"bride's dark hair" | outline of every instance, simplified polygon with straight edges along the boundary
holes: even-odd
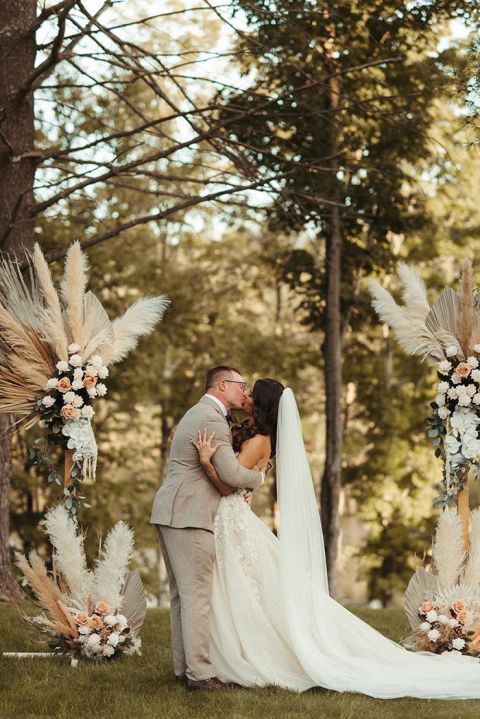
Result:
[[[278,414],[278,408],[281,396],[285,388],[283,384],[271,378],[264,378],[256,381],[252,391],[253,411],[252,421],[247,420],[232,430],[233,438],[233,447],[236,452],[240,451],[242,445],[245,441],[258,434],[270,436],[271,444],[271,457],[275,456]]]

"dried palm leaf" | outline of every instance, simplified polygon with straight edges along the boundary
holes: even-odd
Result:
[[[471,512],[471,524],[469,550],[468,560],[464,571],[463,582],[467,584],[472,588],[478,591],[480,588],[480,510],[477,509]]]
[[[18,322],[23,325],[29,324],[34,326],[37,331],[41,328],[35,312],[36,307],[41,306],[41,298],[31,266],[29,267],[28,284],[25,280],[18,263],[4,258],[0,263],[0,302],[7,310],[12,317]]]
[[[462,537],[462,522],[460,516],[455,512],[445,510],[441,515],[438,522],[432,556],[439,582],[439,586],[443,589],[450,587],[457,584],[461,575],[465,556]]]
[[[465,356],[456,337],[456,333],[461,311],[460,297],[458,293],[447,287],[443,291],[431,308],[426,318],[425,323],[426,328],[435,336],[441,337],[440,343],[445,347],[449,345],[456,345],[458,349],[457,357],[464,360]]]
[[[84,299],[87,280],[88,263],[86,258],[81,249],[80,243],[77,241],[72,244],[67,253],[64,274],[61,284],[61,294],[66,307],[66,314],[73,341],[80,345],[82,354],[84,347]]]
[[[423,568],[419,568],[411,578],[406,591],[404,608],[410,625],[413,630],[417,629],[422,620],[419,617],[418,612],[421,605],[425,600],[433,598],[437,592],[438,584],[438,577],[429,573]]]
[[[129,626],[134,633],[142,626],[145,619],[147,608],[145,589],[144,588],[139,574],[135,569],[128,573],[126,581],[122,590],[122,601],[120,609],[121,613],[127,618]]]
[[[465,357],[468,357],[470,353],[470,339],[472,334],[473,324],[473,274],[471,262],[465,259],[461,282],[461,288],[459,296],[460,300],[460,314],[456,331],[456,335],[463,351]]]

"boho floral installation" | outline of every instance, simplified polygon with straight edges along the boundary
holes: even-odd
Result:
[[[480,295],[473,285],[473,274],[470,262],[466,260],[458,292],[449,287],[445,288],[433,305],[429,305],[425,285],[418,272],[404,263],[398,264],[398,274],[403,286],[402,294],[403,306],[397,304],[392,295],[373,279],[370,283],[370,290],[373,297],[373,305],[381,320],[391,326],[399,343],[409,354],[418,355],[436,367],[438,375],[437,395],[431,404],[432,414],[427,420],[429,437],[433,440],[435,455],[443,460],[442,493],[433,502],[438,507],[453,506],[469,472],[474,479],[480,471]]]
[[[45,464],[48,469],[48,481],[63,485],[64,504],[72,515],[76,514],[79,500],[84,499],[79,493],[80,481],[95,478],[97,448],[92,427],[95,403],[108,392],[105,381],[109,374],[109,366],[123,360],[136,345],[140,336],[149,333],[161,318],[170,301],[163,295],[139,300],[112,322],[98,298],[87,289],[88,263],[79,243],[75,242],[68,250],[59,293],[55,287],[48,265],[37,243],[29,260],[29,268],[26,279],[15,262],[5,259],[0,262],[0,413],[13,413],[18,417],[16,425],[23,424],[28,428],[36,424],[46,431],[30,451],[30,459],[35,465]],[[59,446],[71,454],[65,481],[53,465],[52,450]]]
[[[53,559],[54,573],[49,573],[44,562],[34,549],[28,558],[17,552],[17,563],[23,574],[25,583],[30,586],[43,613],[31,618],[24,615],[24,621],[47,635],[52,651],[74,658],[81,657],[96,660],[113,659],[123,654],[128,655],[140,652],[141,642],[137,634],[145,618],[146,608],[145,592],[137,572],[127,570],[133,549],[133,531],[121,520],[111,529],[104,542],[100,557],[94,570],[87,569],[83,543],[84,537],[79,531],[77,523],[62,505],[58,505],[47,512],[44,522],[50,541],[54,548]]]
[[[406,642],[406,646],[415,650],[439,653],[450,652],[475,656],[480,656],[480,510],[475,510],[472,514],[470,541],[470,550],[467,558],[464,549],[462,534],[463,530],[460,516],[449,509],[440,515],[433,547],[433,562],[434,572],[428,572],[423,568],[417,569],[408,586],[405,596],[405,609],[412,631],[411,635]]]

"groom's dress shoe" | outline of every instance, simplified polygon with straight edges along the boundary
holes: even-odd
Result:
[[[186,681],[186,685],[189,690],[211,690],[216,691],[221,690],[227,688],[227,685],[220,681],[218,678],[214,677],[208,679],[202,680],[194,680],[188,677],[187,677]]]

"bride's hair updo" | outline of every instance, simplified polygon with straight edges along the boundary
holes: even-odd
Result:
[[[237,427],[233,429],[233,447],[236,452],[240,451],[242,445],[245,441],[258,434],[270,436],[271,444],[271,457],[275,456],[278,414],[278,410],[280,399],[285,388],[280,382],[270,378],[263,378],[256,381],[252,391],[253,409],[253,414],[252,421],[247,420]]]

